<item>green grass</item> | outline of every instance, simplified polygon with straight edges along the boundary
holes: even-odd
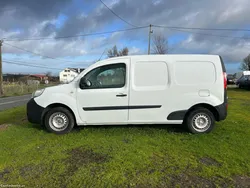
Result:
[[[238,185],[239,187],[250,186],[250,95],[249,91],[243,91],[236,89],[229,89],[229,112],[227,120],[217,124],[212,133],[201,135],[194,135],[186,133],[180,126],[169,125],[161,126],[103,126],[80,128],[74,129],[70,134],[58,136],[47,132],[38,126],[29,124],[26,120],[22,121],[25,117],[24,107],[13,109],[0,113],[0,124],[6,123],[14,124],[6,130],[0,130],[0,184],[17,184],[29,187],[144,187],[187,187],[192,186],[209,187],[220,186],[228,187]]]
[[[26,122],[25,112],[26,112],[25,106],[21,106],[23,107],[14,108],[4,111],[0,111],[0,125],[3,124],[7,123],[8,124],[17,124],[17,125],[21,123],[23,122],[21,121],[25,121],[26,124],[27,120]]]

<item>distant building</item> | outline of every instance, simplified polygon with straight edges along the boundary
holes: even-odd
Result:
[[[80,68],[67,68],[65,69],[59,73],[59,79],[61,83],[68,83],[74,79],[77,75],[81,73],[84,69]]]
[[[3,74],[3,81],[6,82],[18,82],[28,84],[34,84],[32,83],[38,84],[42,83],[43,84],[48,84],[50,80],[51,81],[58,82],[58,77],[46,76],[48,75],[42,74],[16,74],[6,73],[8,74]]]
[[[35,74],[31,75],[28,76],[35,78],[40,79],[40,81],[45,81],[49,79],[47,75],[41,74]]]

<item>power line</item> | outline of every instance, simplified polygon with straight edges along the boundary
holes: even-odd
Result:
[[[29,65],[30,65],[34,66],[32,65],[37,66],[43,66],[41,65],[35,64],[31,62],[23,61],[13,59],[15,60],[7,60],[3,59],[6,61],[9,61],[17,63],[23,63]],[[47,67],[49,66],[45,66],[43,67]]]
[[[5,39],[5,41],[24,41],[41,40],[52,40],[61,39],[74,38],[90,36],[100,35],[109,34],[120,32],[132,31],[134,30],[147,28],[149,26],[145,26],[143,27],[137,27],[126,29],[116,30],[103,32],[91,33],[84,34],[78,35],[65,36],[55,37],[50,37],[34,38],[29,38],[17,39],[19,38],[11,39]]]
[[[48,56],[43,55],[35,52],[24,49],[17,46],[12,45],[5,42],[3,43],[5,44],[12,47],[20,50],[26,52],[39,56],[46,58],[47,58],[55,60],[63,61],[68,63],[68,62],[72,63],[73,62],[63,60]]]
[[[82,37],[99,35],[110,34],[120,32],[132,31],[134,30],[147,28],[150,26],[145,26],[141,27],[136,27],[127,29],[108,31],[104,32],[90,33],[80,35],[76,35],[66,36],[57,37],[51,38],[53,37],[34,38],[29,38],[17,39],[19,38],[11,39],[5,39],[5,41],[13,41],[17,42],[26,41],[46,40],[53,40],[60,39],[75,38]],[[228,38],[243,39],[250,39],[249,37],[237,37],[233,36],[219,35],[207,33],[202,33],[190,31],[184,30],[190,28],[176,29],[175,27],[159,26],[153,25],[153,27],[159,28],[163,28],[167,29],[174,30],[182,32],[190,33],[202,35],[212,36],[224,38]]]
[[[181,27],[165,26],[157,25],[153,25],[153,27],[165,28],[172,29],[180,29],[195,30],[201,30],[216,31],[239,31],[250,32],[250,29],[245,29],[229,28],[203,28],[187,27]]]
[[[20,61],[16,60],[9,60],[3,59],[3,61],[8,62],[17,63],[24,64],[30,66],[39,66],[40,68],[40,65],[35,65],[29,62]],[[46,67],[47,69],[47,66],[43,66],[41,67]]]
[[[16,62],[3,60],[2,62],[4,63],[17,65],[31,67],[41,68],[50,69],[59,70],[63,70],[61,69],[55,68],[43,66],[35,65],[28,64],[22,63],[18,63]]]
[[[0,11],[9,11],[16,10],[18,8],[0,8]]]
[[[133,27],[138,27],[128,22],[117,14],[110,8],[101,0],[99,1],[110,11],[117,17],[124,22],[129,25]]]
[[[61,70],[63,69],[60,69],[52,67],[48,67],[44,66],[34,65],[23,63],[18,63],[16,62],[3,60],[4,63],[12,64],[17,65],[26,66],[30,67],[43,68],[50,69]]]
[[[201,35],[211,36],[223,38],[227,38],[238,39],[250,39],[249,37],[240,37],[234,36],[220,35],[213,34],[207,33],[203,33],[191,31],[189,31],[178,29],[171,28],[167,28],[165,29],[173,30],[186,33],[189,33]]]
[[[218,35],[206,33],[202,33],[190,31],[185,31],[177,29],[171,29],[169,30],[174,30],[187,33],[202,35],[214,37],[227,38],[236,39],[240,39],[246,41],[248,39],[250,39],[249,37],[243,37],[229,36]],[[244,44],[241,46],[248,47],[250,46],[250,45],[246,44]]]

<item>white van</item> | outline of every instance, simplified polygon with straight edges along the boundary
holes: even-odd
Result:
[[[140,56],[127,56],[107,59],[96,63],[87,68],[81,73],[71,82],[67,84],[50,87],[35,92],[32,98],[27,105],[27,114],[28,120],[32,123],[38,123],[45,126],[50,132],[61,134],[70,132],[74,125],[82,126],[87,125],[113,125],[136,124],[185,124],[191,133],[205,133],[209,132],[213,129],[215,121],[220,121],[225,119],[227,115],[227,80],[224,64],[220,56],[216,55],[142,55]]]

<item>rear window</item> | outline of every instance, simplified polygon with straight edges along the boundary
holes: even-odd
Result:
[[[195,62],[191,62],[187,61],[187,62],[182,61],[180,62],[175,62],[174,66],[175,68],[175,80],[178,85],[194,85],[211,84],[215,83],[216,79],[216,73],[214,64],[211,62],[203,62],[199,61]]]

